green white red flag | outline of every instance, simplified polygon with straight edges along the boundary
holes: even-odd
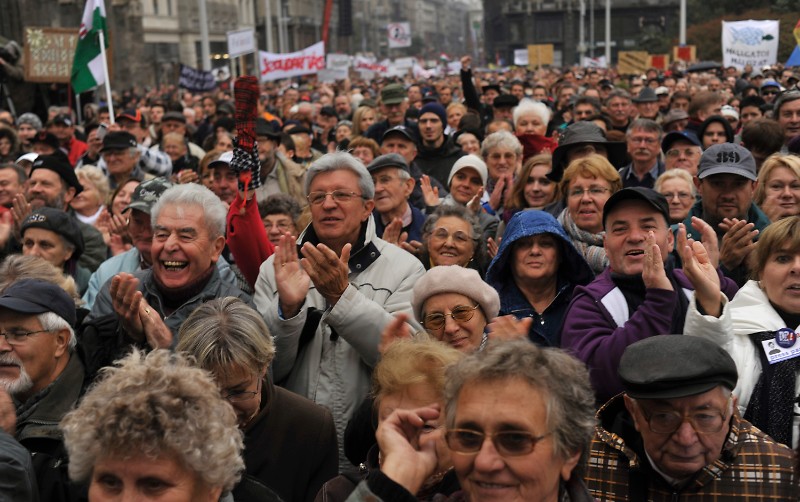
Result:
[[[79,94],[105,83],[104,71],[105,59],[100,45],[102,32],[102,42],[108,47],[106,32],[106,13],[103,0],[87,0],[84,11],[74,58],[71,75],[71,82],[75,93]]]

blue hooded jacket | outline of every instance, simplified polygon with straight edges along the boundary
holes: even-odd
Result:
[[[539,210],[526,210],[515,213],[508,223],[497,254],[490,264],[486,276],[486,282],[497,290],[501,301],[499,315],[513,314],[519,319],[534,317],[529,333],[531,341],[542,346],[560,347],[560,332],[562,321],[576,285],[585,285],[593,281],[594,275],[585,259],[575,248],[560,223],[549,213]],[[515,283],[511,270],[511,254],[513,245],[517,240],[549,232],[558,239],[561,245],[559,250],[561,261],[558,271],[557,293],[555,298],[541,314],[535,310]]]

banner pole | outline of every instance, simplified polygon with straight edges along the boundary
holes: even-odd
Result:
[[[107,103],[109,110],[109,118],[110,124],[115,124],[115,116],[113,108],[113,98],[111,94],[111,90],[105,46],[104,30],[98,30],[103,66],[103,74],[104,74]]]

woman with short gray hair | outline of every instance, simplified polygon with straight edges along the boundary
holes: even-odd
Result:
[[[223,395],[236,413],[239,427],[244,433],[246,474],[275,491],[283,500],[311,500],[323,483],[337,474],[338,456],[335,430],[330,412],[306,399],[274,385],[267,372],[275,353],[272,337],[261,315],[240,299],[233,297],[214,299],[201,305],[181,325],[176,351],[189,355],[197,366],[209,372]]]
[[[581,479],[581,467],[587,457],[595,426],[594,397],[587,370],[582,363],[560,349],[538,347],[526,341],[508,341],[490,345],[485,351],[467,356],[449,368],[446,375],[444,435],[462,491],[460,500],[476,502],[484,500],[567,501],[573,502],[594,500]],[[435,406],[411,410],[397,409],[380,424],[376,436],[383,455],[380,473],[376,473],[360,484],[351,500],[398,500],[403,492],[415,493],[436,465],[438,454],[434,447],[434,439],[424,435],[425,425],[440,417],[440,410]]]
[[[220,395],[207,373],[191,366],[185,358],[165,350],[157,350],[147,354],[134,350],[130,355],[104,370],[102,379],[85,395],[77,409],[69,413],[61,423],[66,448],[69,454],[69,474],[74,481],[89,483],[89,501],[108,500],[111,496],[141,497],[143,490],[157,489],[161,496],[173,500],[216,502],[224,491],[231,490],[240,478],[244,466],[241,455],[243,446],[241,435],[236,429],[234,413]]]

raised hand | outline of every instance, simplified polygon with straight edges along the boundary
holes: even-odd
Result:
[[[18,193],[13,197],[11,211],[13,216],[15,232],[19,233],[22,223],[27,216],[31,214],[32,208],[30,204],[23,193]]]
[[[681,223],[678,232],[678,249],[683,265],[683,271],[695,289],[695,297],[698,304],[706,314],[718,317],[721,312],[721,294],[719,277],[715,267],[711,261],[707,248],[698,241],[691,241],[686,238],[686,227]]]
[[[335,252],[323,243],[315,246],[307,242],[300,249],[304,257],[301,261],[302,266],[319,292],[331,306],[335,305],[348,286],[349,267],[348,263],[352,245],[348,243],[343,247],[341,256],[337,256]]]
[[[420,179],[420,186],[425,204],[430,207],[437,206],[440,204],[441,200],[439,197],[439,188],[431,185],[430,178],[428,175],[422,175]]]
[[[120,273],[113,277],[110,286],[110,292],[112,304],[114,311],[120,319],[121,328],[132,338],[137,341],[143,341],[145,338],[144,328],[140,314],[140,306],[142,302],[142,293],[138,290],[139,280],[129,273]]]
[[[491,236],[487,240],[487,253],[490,259],[493,259],[497,254],[503,237],[498,237],[496,242]]]
[[[484,192],[484,188],[482,185],[477,192],[470,200],[466,206],[472,213],[477,215],[482,209],[481,199],[482,199]]]
[[[655,241],[655,236],[653,231],[649,231],[646,239],[645,250],[645,255],[643,267],[642,277],[645,287],[649,289],[652,288],[670,290],[674,290],[672,285],[667,276],[664,267],[664,263],[660,248]]]
[[[421,242],[417,241],[411,241],[409,242],[401,242],[400,247],[413,255],[418,256],[421,251],[423,246]]]
[[[710,263],[716,268],[719,266],[720,253],[719,246],[719,242],[715,230],[706,222],[700,218],[693,216],[692,219],[692,226],[700,235],[700,241],[706,249]]]
[[[441,428],[432,433],[423,434],[425,423],[440,417],[439,405],[411,410],[397,409],[380,424],[376,432],[376,438],[382,455],[381,472],[413,494],[417,493],[425,480],[433,474],[436,469],[438,462],[435,443],[443,432]]]
[[[278,293],[280,306],[284,319],[294,317],[299,311],[308,293],[310,285],[310,278],[300,265],[295,242],[296,237],[287,232],[281,236],[274,252],[275,258],[273,263],[276,286]]]
[[[532,316],[519,320],[513,315],[498,316],[488,324],[487,328],[490,334],[490,340],[506,340],[523,339],[527,338],[533,320]]]
[[[494,189],[491,195],[490,194],[489,204],[492,209],[496,211],[500,208],[503,202],[504,191],[506,184],[506,177],[500,177],[495,185]]]
[[[409,315],[398,311],[394,316],[392,321],[386,325],[381,335],[381,342],[379,343],[378,350],[382,355],[389,347],[393,343],[399,340],[412,338],[413,334],[410,327],[407,323],[409,319]]]
[[[728,229],[723,236],[719,256],[720,263],[730,271],[741,265],[750,252],[755,248],[755,244],[754,240],[759,232],[753,223],[748,223],[746,220],[732,219],[725,219],[719,226]]]
[[[399,218],[394,218],[385,228],[382,237],[383,240],[393,244],[399,246],[403,243],[405,243],[408,237],[408,233],[402,231],[402,220]]]
[[[163,321],[159,313],[153,309],[143,297],[139,305],[139,313],[146,339],[152,349],[166,349],[170,348],[173,340],[173,334]]]

